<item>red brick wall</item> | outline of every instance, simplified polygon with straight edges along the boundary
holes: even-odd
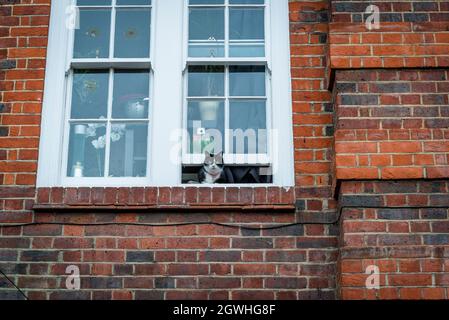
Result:
[[[416,69],[400,70],[394,69],[382,70],[366,70],[336,71],[337,106],[336,155],[337,179],[391,179],[444,178],[449,176],[449,69],[422,70]]]
[[[272,299],[335,299],[338,227],[331,225],[300,225],[271,230],[252,230],[197,223],[209,221],[256,228],[277,226],[303,220],[320,222],[334,218],[336,201],[332,198],[331,162],[332,158],[333,130],[331,95],[326,88],[326,68],[328,1],[291,2],[292,58],[295,146],[296,188],[288,190],[276,188],[221,188],[211,189],[205,188],[61,189],[41,189],[35,197],[35,181],[49,1],[31,1],[2,2],[4,27],[2,31],[2,58],[17,64],[9,70],[2,69],[2,101],[6,106],[1,113],[0,124],[6,131],[0,139],[2,184],[0,188],[0,224],[40,222],[67,223],[0,228],[0,267],[33,299],[81,298],[86,299],[123,299],[181,298],[230,299],[249,298]],[[66,265],[78,265],[82,271],[81,292],[64,291]],[[20,298],[17,292],[2,285],[0,298]],[[186,223],[182,226],[161,226],[160,224]],[[143,223],[155,224],[159,226],[136,226]],[[294,213],[296,206],[302,213]],[[29,30],[30,25],[40,27]],[[98,223],[107,225],[91,226]]]
[[[446,126],[448,70],[401,70],[411,60],[416,68],[431,66],[447,67],[447,60],[439,48],[446,48],[445,31],[441,24],[447,22],[447,1],[440,2],[438,9],[423,12],[429,25],[419,25],[403,20],[367,35],[362,23],[349,29],[337,23],[358,23],[357,9],[349,9],[350,13],[339,12],[338,5],[350,6],[358,1],[290,1],[290,13],[294,143],[296,187],[290,190],[275,188],[201,188],[42,189],[37,192],[35,185],[50,0],[0,0],[0,181],[0,267],[33,299],[171,299],[175,298],[236,299],[244,298],[285,299],[387,298],[359,286],[367,260],[388,260],[399,267],[383,277],[401,276],[402,250],[413,250],[412,263],[419,262],[425,281],[431,276],[433,283],[423,282],[418,285],[421,299],[438,295],[447,298],[447,245],[445,231],[447,217],[409,216],[384,220],[385,228],[370,232],[378,224],[377,211],[364,202],[357,208],[350,208],[344,197],[367,193],[385,200],[378,206],[430,206],[435,196],[443,207],[447,205],[442,187],[428,187],[422,196],[421,181],[403,182],[419,188],[397,194],[381,187],[363,188],[354,179],[384,179],[383,167],[372,163],[370,157],[389,158],[388,166],[398,170],[407,167],[404,161],[411,161],[413,170],[421,170],[423,178],[447,178]],[[379,133],[378,147],[396,140],[421,146],[419,151],[402,152],[403,160],[379,148],[368,153],[355,150],[340,152],[342,145],[370,143],[367,136],[375,136],[376,129]],[[65,267],[72,264],[80,266],[82,291],[65,291]],[[404,48],[414,37],[413,50],[395,55],[396,62],[381,55],[371,57],[383,42]],[[379,239],[396,238],[401,229],[405,239],[419,239],[419,249],[405,243],[385,244]],[[343,99],[354,101],[365,95],[375,96],[379,105],[342,104]],[[0,280],[0,299],[21,297],[16,291]],[[365,38],[371,38],[370,53],[362,58],[353,54],[353,49],[365,43]],[[388,281],[388,289],[402,298],[407,297],[406,285]],[[391,11],[406,20],[407,4],[390,3]],[[418,60],[412,58],[427,43],[432,49]],[[338,205],[344,205],[342,225],[333,224],[339,213]],[[341,68],[376,67],[376,70],[345,71]],[[416,222],[426,225],[426,232],[412,229]],[[237,227],[241,225],[253,228],[280,227],[279,229],[257,230]],[[38,225],[10,227],[17,223],[42,223]],[[372,128],[358,128],[364,121],[372,124]],[[367,112],[378,112],[377,120],[367,116]],[[355,210],[363,213],[352,219],[349,213]],[[347,276],[358,278],[357,284],[345,280]],[[345,269],[348,262],[363,268]],[[336,185],[344,196],[334,197]],[[231,224],[232,228],[202,222]],[[435,234],[438,243],[425,242]],[[365,173],[374,169],[378,174],[367,177]],[[296,222],[305,223],[287,227],[281,225]],[[424,107],[430,114],[425,117],[420,113]],[[412,127],[402,128],[403,123],[413,123]],[[414,92],[414,87],[422,85],[422,91]],[[345,169],[358,174],[343,175]],[[391,178],[419,178],[405,175]],[[401,115],[407,109],[411,117]],[[348,238],[360,241],[347,243]]]
[[[339,266],[339,286],[341,299],[449,299],[449,222],[448,217],[449,209],[449,182],[440,180],[412,181],[370,182],[343,182],[340,196],[342,207],[341,234]],[[380,273],[380,289],[367,290],[365,284],[367,277],[366,270],[367,266],[378,266]]]
[[[338,266],[338,295],[343,299],[448,299],[449,228],[448,221],[449,196],[447,187],[449,151],[447,143],[449,122],[448,105],[448,39],[449,1],[381,1],[373,2],[332,0],[332,22],[329,28],[330,45],[329,60],[335,79],[336,130],[335,135],[336,178],[340,187],[339,204],[341,208],[339,261]],[[362,14],[370,3],[380,8],[380,29],[368,30],[364,23],[367,15]],[[380,274],[380,289],[371,290],[366,288],[367,266],[378,266]]]
[[[332,1],[332,17],[333,21],[330,25],[330,44],[331,66],[336,69],[345,68],[380,68],[403,67],[449,67],[449,32],[447,28],[449,21],[449,1],[340,1]],[[368,5],[376,5],[380,11],[380,29],[368,30],[363,23],[369,15],[364,13]]]

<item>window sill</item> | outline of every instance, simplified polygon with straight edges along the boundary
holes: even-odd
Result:
[[[37,198],[32,210],[39,212],[78,212],[82,211],[97,212],[115,211],[126,212],[158,212],[162,211],[183,212],[261,212],[265,211],[276,212],[295,212],[295,201],[294,188],[272,187],[188,187],[181,187],[94,188],[38,188],[37,193]]]

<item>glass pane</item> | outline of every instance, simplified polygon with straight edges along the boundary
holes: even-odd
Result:
[[[188,121],[189,143],[188,147],[189,153],[198,154],[202,154],[207,150],[212,153],[217,153],[224,150],[224,101],[220,100],[203,100],[201,101],[190,101],[188,104]]]
[[[70,135],[68,161],[67,176],[72,177],[102,177],[104,173],[105,150],[106,144],[106,123],[77,123],[70,126]]]
[[[139,119],[148,118],[149,102],[149,70],[130,71],[118,70],[114,74],[114,83],[113,104],[112,117],[116,119]]]
[[[73,77],[72,102],[71,111],[71,119],[97,119],[107,116],[108,86],[109,72],[100,70],[96,71],[88,70],[75,70]]]
[[[265,36],[264,27],[264,8],[230,8],[230,40],[264,40]]]
[[[111,137],[110,166],[109,175],[112,177],[146,177],[147,158],[148,124],[136,124],[114,123],[111,126]]]
[[[111,22],[111,11],[108,9],[82,9],[80,12],[80,23],[79,28],[75,31],[74,54],[74,58],[105,58],[109,57],[110,24]]]
[[[189,21],[189,40],[224,40],[224,8],[191,8],[189,12],[190,12]]]
[[[151,0],[117,0],[117,5],[151,5]]]
[[[265,96],[266,92],[265,87],[265,66],[229,66],[230,77],[230,96]]]
[[[191,5],[206,4],[224,4],[224,0],[190,0],[189,4]]]
[[[236,4],[264,4],[264,1],[266,0],[229,0],[229,2],[231,5]]]
[[[219,57],[224,57],[225,52],[224,51],[224,42],[222,41],[206,41],[204,42],[200,42],[190,43],[189,46],[189,57],[206,57],[210,58]]]
[[[210,96],[224,96],[224,66],[189,66],[188,83],[188,95],[191,97]]]
[[[138,58],[149,57],[150,39],[150,22],[151,18],[150,9],[144,9],[140,8],[138,9],[118,9],[117,12],[116,23],[114,56],[122,58]]]
[[[265,45],[264,43],[260,44],[245,44],[247,43],[235,45],[231,43],[229,48],[230,54],[228,54],[232,57],[264,57],[265,55]]]
[[[111,0],[77,0],[77,5],[82,6],[95,5],[102,6],[111,5]]]
[[[266,102],[263,100],[257,100],[255,101],[231,101],[230,104],[230,147],[231,153],[240,154],[260,154],[267,153],[266,110]]]

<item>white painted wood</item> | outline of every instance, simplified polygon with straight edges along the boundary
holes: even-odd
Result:
[[[154,88],[153,111],[153,124],[151,128],[151,136],[152,148],[150,152],[151,158],[151,179],[153,185],[164,186],[173,186],[181,183],[181,163],[180,154],[173,156],[176,146],[181,144],[182,112],[183,98],[182,79],[183,65],[182,61],[183,43],[183,10],[184,0],[157,0],[155,19],[156,37],[154,43],[155,52],[154,61]]]
[[[47,51],[46,70],[41,127],[41,133],[39,151],[37,186],[41,187],[46,186],[50,187],[59,185],[58,177],[61,170],[62,159],[61,144],[62,146],[64,112],[64,100],[66,88],[66,79],[65,75],[66,67],[66,51],[64,50],[68,45],[68,30],[66,27],[66,19],[65,15],[66,9],[72,2],[69,0],[52,1],[50,21],[50,28]]]
[[[294,148],[293,139],[291,75],[290,62],[289,17],[288,0],[275,0],[271,2],[271,30],[270,34],[277,35],[270,38],[272,79],[272,106],[273,110],[272,115],[272,128],[278,132],[277,144],[275,140],[273,145],[278,147],[277,150],[272,150],[272,154],[277,159],[273,159],[274,169],[274,185],[295,186],[294,173]]]

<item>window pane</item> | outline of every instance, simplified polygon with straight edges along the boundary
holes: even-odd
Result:
[[[205,4],[224,4],[224,0],[190,0],[190,5]]]
[[[117,0],[117,5],[151,5],[151,0]]]
[[[224,57],[224,8],[191,8],[189,18],[189,56],[194,57]]]
[[[74,72],[73,81],[71,115],[71,119],[97,119],[107,116],[108,84],[109,75],[108,71],[78,70]]]
[[[105,58],[109,57],[110,24],[111,22],[111,11],[104,9],[82,9],[80,12],[80,28],[75,31],[74,54],[74,58]]]
[[[77,123],[70,126],[70,135],[68,161],[67,176],[72,177],[102,177],[104,174],[104,167],[106,140],[106,123]]]
[[[189,25],[189,40],[224,40],[224,8],[190,8]]]
[[[191,97],[210,96],[224,96],[224,66],[189,66],[188,83],[188,95]]]
[[[229,2],[231,5],[236,4],[264,4],[264,1],[266,0],[229,0]]]
[[[150,9],[144,9],[141,8],[137,9],[117,9],[115,39],[115,47],[114,56],[122,58],[138,58],[149,57],[150,39],[150,20],[151,18]]]
[[[265,55],[265,45],[264,43],[258,44],[247,44],[245,43],[236,45],[231,43],[230,48],[229,47],[230,54],[228,54],[232,57],[264,57]]]
[[[230,101],[230,127],[231,131],[230,138],[230,145],[231,153],[240,154],[260,154],[267,153],[266,110],[266,102],[263,100],[258,100],[254,101]]]
[[[190,43],[189,48],[189,57],[206,57],[210,58],[219,57],[224,57],[225,53],[224,51],[225,49],[223,41],[197,41],[194,43]]]
[[[224,140],[224,101],[220,100],[203,100],[201,101],[190,101],[188,104],[188,123],[189,143],[188,147],[189,153],[198,154],[203,154],[205,150],[207,150],[212,153],[217,153],[223,150]]]
[[[109,175],[112,177],[146,177],[147,158],[148,124],[136,124],[114,123],[111,126],[111,137],[110,166]]]
[[[230,8],[230,40],[264,40],[265,36],[264,27],[264,8]]]
[[[149,70],[129,71],[119,70],[114,72],[114,83],[113,104],[112,117],[116,119],[139,119],[148,118],[149,102]]]
[[[230,72],[230,96],[265,96],[266,92],[265,87],[265,66],[230,66],[229,70]]]
[[[111,0],[77,0],[77,5],[81,6],[88,5],[102,5],[106,6],[107,5],[111,5]]]

